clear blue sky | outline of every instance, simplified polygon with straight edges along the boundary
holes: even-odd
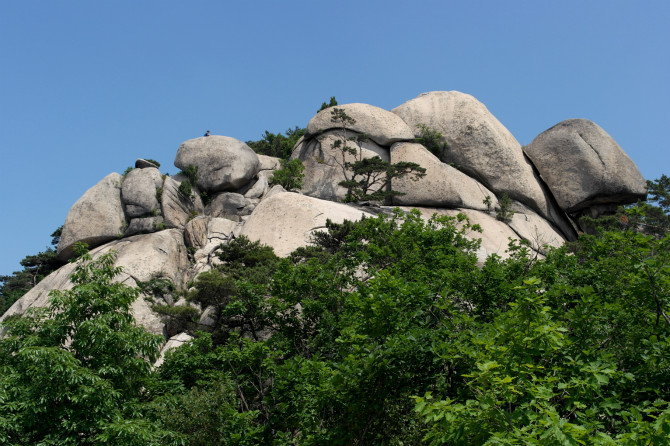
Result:
[[[113,170],[121,173],[140,156],[159,160],[162,172],[177,173],[173,161],[180,142],[200,135],[206,130],[243,140],[259,139],[266,129],[276,133],[295,126],[305,126],[323,101],[335,95],[340,103],[363,102],[390,109],[428,90],[460,90],[476,97],[525,145],[536,135],[566,118],[591,118],[613,136],[649,180],[670,173],[670,145],[666,134],[670,125],[670,1],[579,0],[385,1],[170,1],[67,1],[0,1],[0,146],[2,151],[0,241],[0,275],[19,270],[19,259],[47,248],[51,232],[62,224],[71,205],[88,189]]]

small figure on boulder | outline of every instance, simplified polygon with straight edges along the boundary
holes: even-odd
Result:
[[[207,130],[205,134],[204,133],[204,137],[206,137],[210,136],[210,130]]]

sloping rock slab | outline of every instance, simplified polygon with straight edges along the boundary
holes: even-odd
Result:
[[[278,256],[286,256],[299,247],[309,245],[313,232],[325,229],[326,220],[330,218],[333,222],[340,223],[345,220],[359,220],[364,216],[372,216],[373,215],[343,204],[322,200],[294,193],[278,193],[262,201],[256,208],[244,225],[240,233],[253,241],[259,241],[274,248],[275,252]]]
[[[561,208],[570,213],[578,211],[597,204],[626,204],[646,199],[646,183],[636,166],[609,134],[593,122],[585,119],[571,119],[563,121],[538,135],[525,150],[527,154],[552,192]]]
[[[115,280],[136,287],[138,281],[147,281],[157,276],[166,277],[181,287],[185,281],[185,273],[189,265],[181,231],[173,229],[156,233],[136,236],[110,242],[89,252],[94,259],[111,250],[117,251],[115,266],[121,266],[123,271]],[[14,314],[22,314],[30,307],[43,307],[47,305],[49,290],[70,290],[73,286],[69,279],[76,266],[74,263],[69,263],[50,274],[11,306],[0,320]],[[162,334],[163,323],[157,315],[151,311],[149,304],[141,296],[132,304],[132,314],[138,322],[154,333]]]
[[[393,198],[394,204],[404,205],[461,208],[481,210],[488,210],[483,200],[490,197],[492,207],[498,206],[496,196],[480,183],[454,168],[442,162],[422,145],[415,143],[396,143],[391,148],[391,163],[406,162],[414,162],[426,169],[426,176],[414,182],[408,176],[392,179],[392,190],[405,194]]]
[[[161,207],[166,226],[183,229],[192,215],[201,214],[204,212],[204,207],[201,199],[196,189],[193,189],[192,196],[188,197],[183,194],[179,191],[179,185],[187,178],[180,174],[173,177],[166,177],[163,186],[163,192],[161,198]]]
[[[208,137],[202,137],[189,140],[182,143],[178,150],[174,163],[176,167],[186,171],[189,165],[197,166],[197,184],[200,189],[209,192],[216,192],[237,189],[251,180],[257,173],[259,169],[259,159],[256,153],[243,142],[233,138],[224,136],[213,135]]]
[[[68,213],[63,228],[57,250],[59,259],[66,260],[72,257],[74,244],[78,242],[85,242],[91,247],[95,247],[119,237],[122,233],[126,223],[121,196],[121,175],[117,173],[111,173],[94,186],[85,192],[83,196],[77,200]]]
[[[348,130],[366,135],[379,145],[388,146],[396,142],[414,140],[414,132],[401,118],[388,111],[371,105],[359,103],[353,103],[334,107],[330,107],[319,112],[309,122],[306,129],[305,138],[308,139],[332,129],[338,128],[342,125],[331,121],[332,113],[334,108],[342,109],[345,113],[357,122],[347,126]]]

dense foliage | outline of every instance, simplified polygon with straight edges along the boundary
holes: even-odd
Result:
[[[63,262],[58,260],[56,256],[56,251],[53,247],[58,245],[62,228],[62,226],[51,234],[52,239],[51,246],[44,251],[33,255],[29,255],[20,261],[20,265],[24,268],[20,271],[16,271],[11,275],[4,275],[0,276],[0,314],[4,314],[9,307],[17,300],[49,274],[63,265]]]
[[[246,144],[259,154],[285,159],[289,158],[294,147],[298,140],[305,134],[305,129],[297,127],[287,130],[285,134],[279,133],[275,134],[266,130],[261,139],[257,141],[246,141]]]
[[[194,341],[168,354],[162,366],[151,373],[142,358],[156,355],[152,338],[140,334],[127,317],[127,304],[137,293],[109,280],[116,272],[109,263],[87,261],[78,268],[73,291],[54,293],[51,310],[33,312],[25,319],[12,319],[7,326],[11,336],[0,341],[0,444],[63,444],[82,443],[219,445],[506,444],[568,445],[587,444],[669,444],[670,433],[670,236],[625,226],[586,236],[539,259],[522,243],[511,243],[507,260],[493,255],[480,265],[476,256],[478,227],[462,216],[422,219],[418,213],[396,214],[327,226],[329,231],[315,234],[313,246],[299,249],[285,259],[278,259],[270,248],[240,236],[219,249],[220,267],[199,276],[186,298],[193,304],[208,308],[214,325],[198,327],[193,321],[181,327],[195,336]]]

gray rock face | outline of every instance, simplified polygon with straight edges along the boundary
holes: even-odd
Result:
[[[409,126],[395,115],[381,108],[366,104],[352,103],[328,108],[319,112],[309,122],[306,129],[305,140],[331,129],[340,128],[338,124],[331,121],[333,108],[338,108],[344,110],[346,114],[356,120],[355,124],[347,126],[349,130],[361,134],[366,134],[373,141],[382,146],[389,146],[396,142],[413,140],[414,132]]]
[[[177,175],[174,177],[166,177],[163,186],[163,192],[161,198],[161,207],[166,226],[170,227],[183,229],[185,225],[192,216],[204,213],[204,208],[201,198],[195,190],[190,198],[186,196],[179,191],[180,182],[186,178],[182,175]]]
[[[552,192],[561,208],[570,213],[578,211],[594,205],[610,203],[623,204],[632,203],[646,197],[646,182],[633,162],[613,139],[600,127],[591,121],[583,119],[571,119],[562,122],[538,135],[525,150],[527,154]]]
[[[69,259],[73,254],[73,247],[76,242],[85,242],[92,248],[117,238],[123,233],[126,222],[121,197],[121,175],[117,173],[111,173],[90,189],[72,206],[66,218],[57,250],[58,257],[63,260]]]
[[[202,216],[198,216],[187,223],[184,230],[184,239],[186,246],[198,249],[204,246],[207,242],[207,218]]]
[[[154,216],[156,217],[136,218],[132,219],[129,224],[127,229],[124,234],[124,236],[130,236],[140,234],[150,233],[155,232],[162,229],[165,225],[164,220],[162,216]]]
[[[393,200],[394,204],[419,206],[464,208],[480,210],[487,210],[484,200],[489,196],[493,207],[497,206],[497,200],[494,194],[478,182],[450,166],[441,162],[421,144],[413,143],[396,143],[391,148],[391,162],[415,162],[426,169],[426,176],[418,181],[414,181],[407,177],[392,179],[392,190],[406,194],[401,196],[396,196]]]
[[[144,216],[160,209],[156,194],[157,188],[162,187],[163,180],[161,174],[158,169],[154,167],[146,168],[134,169],[127,174],[123,180],[122,189],[122,199],[125,207],[126,215],[130,218]]]
[[[258,154],[259,162],[259,171],[268,170],[275,170],[281,168],[281,159],[279,158]]]
[[[345,219],[354,221],[360,219],[365,215],[371,215],[347,205],[318,199],[294,193],[278,193],[264,200],[259,204],[244,225],[240,234],[246,236],[253,241],[259,241],[274,248],[275,252],[278,256],[286,256],[299,247],[309,245],[313,231],[324,230],[327,218],[339,224]]]
[[[259,169],[259,159],[255,152],[244,143],[236,139],[224,136],[212,135],[213,136],[196,138],[183,142],[179,148],[174,162],[175,166],[183,170],[187,169],[190,164],[198,167],[197,178],[197,184],[200,189],[209,192],[216,192],[237,189],[251,180],[257,173]]]
[[[216,195],[206,207],[205,214],[212,217],[218,217],[225,218],[236,221],[239,221],[239,217],[244,214],[244,209],[248,203],[244,196],[238,193],[225,192]]]
[[[314,197],[329,200],[340,200],[346,196],[346,188],[339,186],[339,182],[345,180],[344,162],[352,162],[356,160],[352,154],[345,154],[338,148],[332,146],[338,141],[345,141],[339,131],[328,131],[312,139],[305,139],[298,143],[294,149],[291,158],[302,160],[305,167],[303,185],[301,190],[304,194]],[[361,143],[361,158],[370,158],[378,155],[384,161],[390,161],[389,151],[370,140]],[[356,132],[347,132],[346,138],[356,136]],[[353,143],[349,142],[349,146],[356,147]]]

